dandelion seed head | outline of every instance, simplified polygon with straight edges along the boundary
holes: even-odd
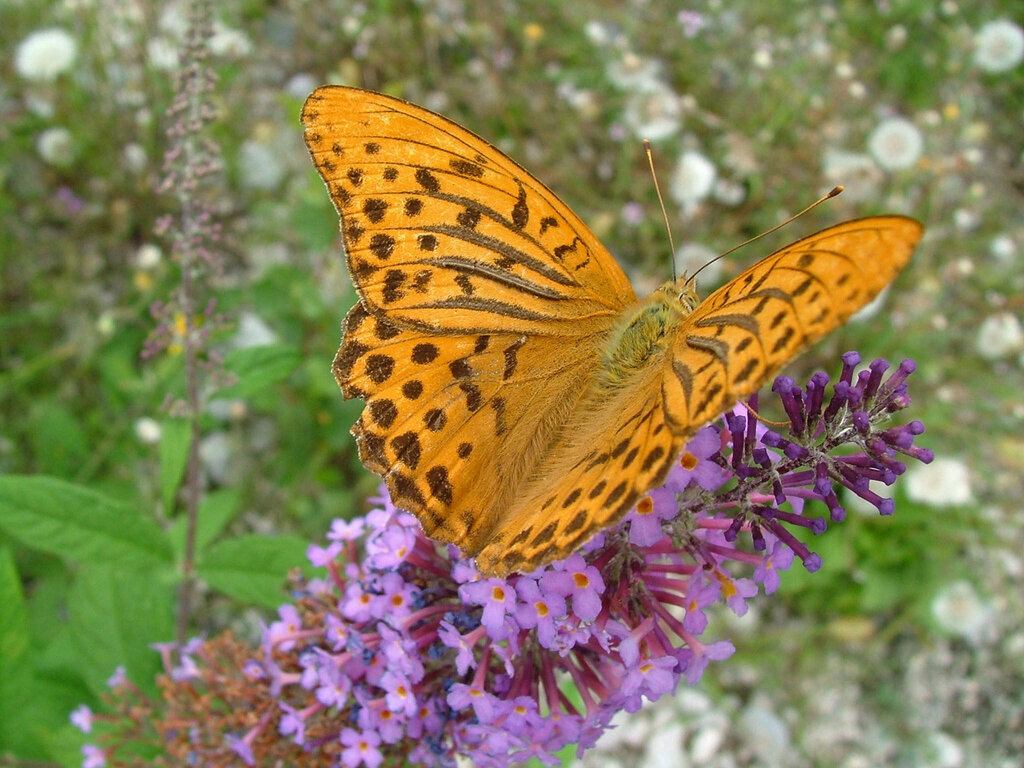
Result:
[[[975,209],[964,207],[960,207],[953,211],[952,217],[954,225],[960,230],[965,232],[973,230],[979,225],[980,221],[979,213]]]
[[[896,50],[902,47],[907,40],[908,35],[907,28],[901,24],[895,24],[886,31],[885,40],[886,46],[891,50]]]
[[[178,67],[179,54],[178,47],[166,37],[160,36],[155,36],[146,41],[146,52],[149,63],[153,68],[163,71],[173,71]]]
[[[210,51],[213,55],[228,58],[243,58],[252,54],[254,47],[249,37],[242,31],[219,24],[215,24],[214,32],[208,43]]]
[[[274,344],[277,340],[277,335],[258,314],[248,311],[242,311],[238,317],[238,329],[231,344],[237,349],[256,347]]]
[[[275,189],[283,180],[287,172],[281,152],[269,144],[261,141],[248,140],[243,143],[239,151],[239,164],[241,171],[241,181],[244,186],[254,189],[267,190]]]
[[[822,158],[822,172],[825,179],[831,185],[841,185],[845,186],[844,197],[858,202],[875,198],[884,175],[869,155],[837,148],[826,148]]]
[[[923,149],[923,138],[916,126],[908,120],[898,117],[884,119],[870,134],[867,144],[869,152],[879,167],[886,171],[896,171],[912,167],[920,157]]]
[[[620,30],[612,24],[606,22],[590,19],[583,25],[584,32],[589,40],[596,46],[605,47],[616,44],[622,40],[622,35]]]
[[[944,631],[974,641],[980,639],[992,626],[994,606],[988,601],[983,600],[969,582],[957,581],[946,585],[934,597],[931,604],[932,616]]]
[[[743,203],[746,199],[747,191],[744,185],[729,179],[719,177],[715,180],[712,191],[712,195],[716,201],[730,207],[734,207]]]
[[[647,139],[653,142],[661,141],[678,132],[682,123],[682,109],[679,97],[671,88],[660,81],[655,80],[643,87],[632,91],[628,97],[622,117],[623,124],[638,138]]]
[[[641,91],[658,91],[665,86],[661,78],[662,66],[661,62],[655,59],[644,58],[631,51],[626,51],[619,57],[611,60],[606,67],[606,73],[612,84],[624,91],[630,92]]]
[[[58,167],[65,167],[71,165],[75,158],[73,137],[70,131],[63,127],[52,127],[41,132],[37,138],[36,145],[40,157],[49,164]]]
[[[235,450],[230,437],[224,431],[215,431],[204,437],[199,446],[199,456],[207,473],[214,482],[221,484],[225,484],[231,481],[230,475],[235,455]]]
[[[675,260],[677,274],[693,274],[698,270],[717,256],[717,252],[705,245],[695,242],[687,242],[682,244],[676,249]],[[721,279],[722,265],[721,260],[708,265],[701,273],[699,279],[706,285],[715,285]]]
[[[979,355],[987,359],[993,360],[1008,356],[1024,350],[1024,327],[1017,315],[1010,312],[1000,312],[988,316],[981,323],[977,331],[975,345]]]
[[[157,267],[163,261],[163,254],[159,246],[153,243],[145,243],[137,249],[135,256],[135,264],[138,269],[145,270],[151,270]]]
[[[51,82],[61,75],[71,70],[77,55],[78,46],[76,40],[65,30],[58,28],[48,28],[35,31],[22,40],[15,52],[15,68],[19,74],[27,80],[41,82]]]
[[[706,198],[711,191],[716,177],[716,169],[713,163],[701,153],[694,151],[685,151],[677,163],[670,179],[669,189],[671,197],[685,207],[693,206]]]
[[[134,427],[134,431],[138,440],[143,444],[154,445],[158,443],[162,433],[162,429],[160,423],[149,417],[143,417],[136,420]]]
[[[989,73],[996,74],[1007,72],[1016,67],[1024,60],[1024,28],[1011,21],[1003,19],[986,23],[976,33],[974,39],[974,61],[983,70]]]
[[[125,145],[121,154],[125,167],[135,173],[139,173],[146,169],[148,162],[148,158],[145,149],[138,143],[132,142]]]
[[[989,244],[989,253],[995,258],[1001,261],[1009,261],[1013,259],[1016,254],[1016,245],[1012,237],[1004,234],[994,236]]]
[[[773,58],[771,49],[766,46],[759,46],[754,52],[752,56],[751,61],[754,67],[765,70],[770,68],[773,64]]]
[[[781,765],[778,757],[791,751],[792,736],[789,728],[785,722],[774,710],[764,696],[756,696],[754,701],[742,710],[740,714],[743,735],[750,750],[768,765]]]

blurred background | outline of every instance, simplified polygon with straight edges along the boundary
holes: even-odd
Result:
[[[901,0],[866,2],[471,2],[467,0],[224,0],[213,5],[211,118],[203,130],[213,168],[209,234],[216,234],[197,289],[209,328],[209,366],[236,350],[274,345],[292,360],[272,387],[204,400],[200,456],[205,490],[231,489],[236,509],[224,536],[263,532],[320,542],[332,519],[358,513],[377,482],[359,463],[348,431],[362,404],[343,401],[329,371],[343,317],[354,301],[331,203],[307,156],[297,115],[305,95],[322,83],[341,83],[384,91],[437,111],[490,140],[546,183],[587,222],[623,265],[641,296],[671,276],[671,260],[687,271],[793,214],[838,183],[846,193],[701,273],[703,294],[776,247],[840,220],[883,212],[921,219],[926,233],[910,267],[874,307],[796,360],[786,372],[800,380],[821,366],[834,375],[842,351],[917,361],[909,416],[923,421],[937,461],[905,478],[892,519],[856,512],[811,546],[826,560],[820,573],[784,573],[780,591],[741,620],[723,613],[708,635],[733,638],[738,655],[710,668],[701,683],[628,718],[582,761],[594,766],[1020,766],[1024,757],[1024,396],[1024,35],[1020,3]],[[164,190],[175,77],[189,17],[182,2],[0,2],[0,473],[50,474],[104,491],[168,526],[181,510],[161,493],[161,439],[184,388],[173,309],[182,274],[165,219],[181,214],[181,196]],[[59,626],[76,566],[0,533],[0,545],[13,552],[40,655]],[[262,612],[209,592],[195,615],[199,630],[251,632]],[[671,254],[643,148],[649,138],[678,247]],[[68,709],[86,694],[71,690]]]

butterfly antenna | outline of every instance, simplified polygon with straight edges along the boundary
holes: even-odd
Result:
[[[650,168],[654,184],[667,232],[672,256],[671,260],[673,282],[676,278],[675,259],[675,249],[668,215],[663,200],[653,162],[652,149],[649,140],[643,139],[643,144]]]
[[[767,230],[731,248],[702,265],[690,278],[692,280],[705,268],[728,255],[745,246],[757,240],[782,228],[827,200],[839,195],[843,192],[844,187],[840,185],[835,187],[826,194],[799,212]]]

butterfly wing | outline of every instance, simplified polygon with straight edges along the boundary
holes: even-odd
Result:
[[[318,89],[307,99],[302,112],[307,147],[341,217],[348,267],[364,304],[372,313],[385,313],[390,321],[433,331],[493,332],[582,336],[601,330],[636,298],[627,279],[608,252],[570,209],[531,175],[487,142],[444,118],[402,100],[353,88],[329,86]]]
[[[789,360],[813,342],[846,322],[850,316],[877,296],[906,265],[923,229],[917,221],[899,216],[881,216],[848,221],[802,239],[769,255],[711,294],[680,324],[671,354],[663,368],[664,406],[669,423],[676,433],[688,435],[744,397],[754,392]]]
[[[447,335],[400,327],[372,314],[361,302],[346,317],[343,342],[332,369],[347,397],[361,397],[368,404],[353,429],[363,464],[383,477],[395,504],[416,514],[429,537],[456,544],[468,555],[474,555],[497,530],[507,526],[505,511],[516,497],[521,481],[561,432],[578,396],[586,389],[597,353],[592,341],[578,340],[568,349],[562,337],[503,334]]]
[[[597,365],[597,347],[618,315],[637,299],[619,266],[581,221],[536,179],[488,143],[444,118],[401,100],[352,88],[324,87],[309,96],[302,113],[307,146],[339,212],[348,265],[361,301],[349,314],[333,371],[346,396],[363,398],[368,404],[353,430],[363,463],[385,479],[395,503],[417,515],[429,535],[474,554],[503,524],[520,482],[555,444]]]
[[[556,559],[564,558],[603,529],[615,524],[634,506],[643,493],[663,481],[681,449],[684,440],[667,426],[657,369],[640,374],[632,385],[614,393],[595,390],[577,410],[575,419],[530,482],[524,484],[503,525],[496,528],[475,561],[483,574],[503,576],[514,570],[528,572]]]
[[[716,291],[679,323],[664,359],[633,374],[621,392],[595,391],[550,457],[548,468],[523,489],[522,497],[476,558],[484,574],[502,575],[516,569],[527,571],[569,553],[602,529],[617,523],[649,489],[663,482],[688,437],[735,402],[755,391],[789,359],[848,319],[851,314],[875,297],[905,266],[922,230],[914,220],[891,216],[850,221],[812,235],[775,252]]]

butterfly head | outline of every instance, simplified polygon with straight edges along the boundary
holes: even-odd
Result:
[[[697,294],[695,277],[688,276],[684,273],[678,279],[664,283],[654,292],[662,294],[661,301],[669,305],[682,317],[689,315],[700,301]]]

